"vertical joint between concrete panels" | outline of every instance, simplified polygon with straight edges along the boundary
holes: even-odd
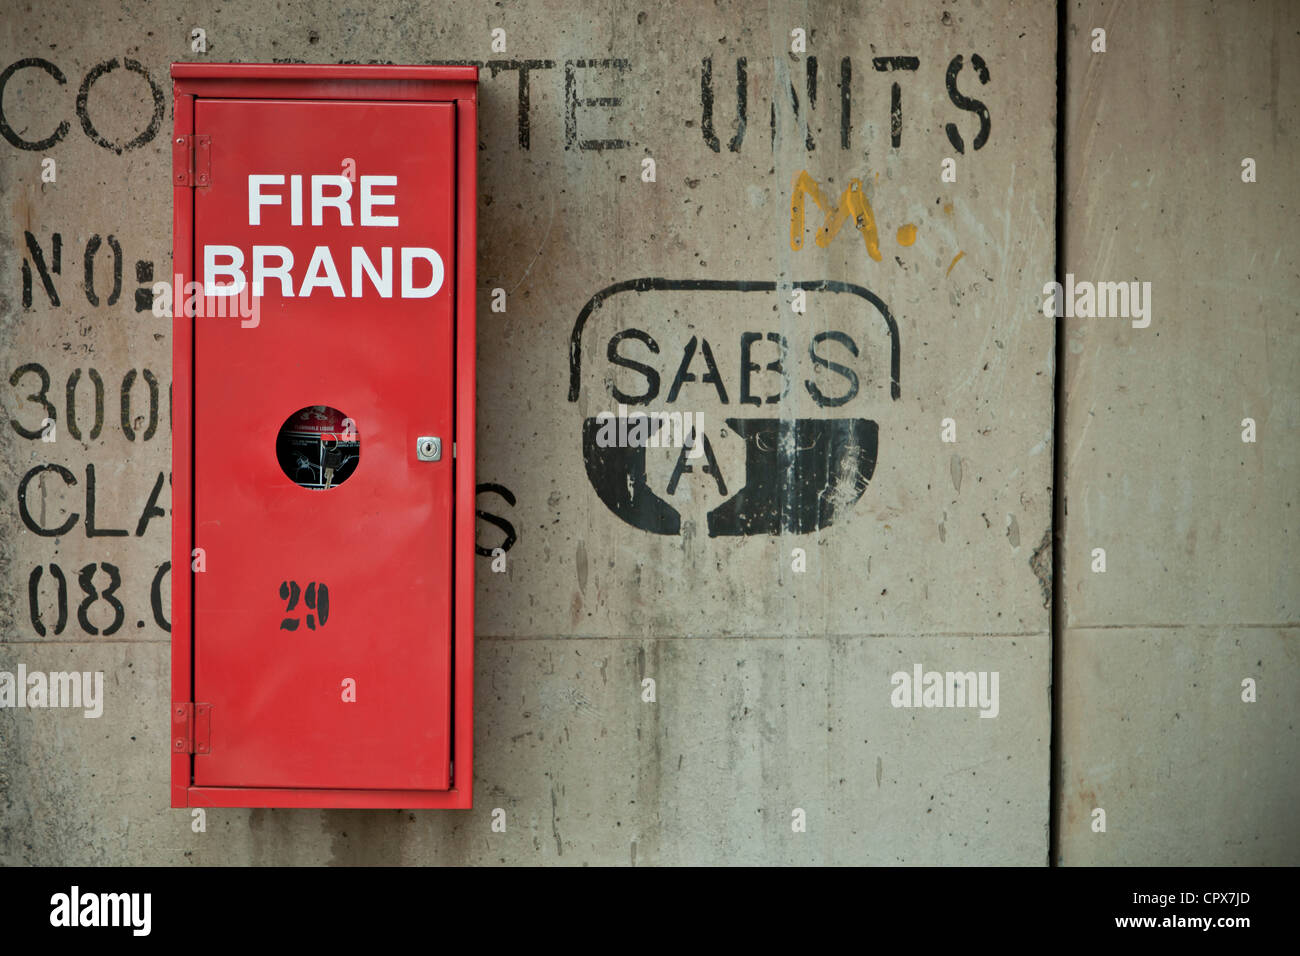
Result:
[[[1066,354],[1065,318],[1056,315],[1054,347],[1052,507],[1052,560],[1050,605],[1051,625],[1051,663],[1048,836],[1048,866],[1056,866],[1059,861],[1058,811],[1062,793],[1060,771],[1062,677],[1061,654],[1064,632],[1064,588],[1062,559],[1063,539],[1065,461],[1064,450],[1064,366]],[[1067,58],[1068,0],[1057,0],[1055,180],[1055,281],[1064,282],[1066,191],[1066,152]]]

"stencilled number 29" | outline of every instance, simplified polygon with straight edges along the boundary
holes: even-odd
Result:
[[[286,613],[293,612],[301,599],[308,610],[315,613],[308,613],[305,619],[308,630],[316,630],[318,625],[323,628],[327,622],[329,614],[329,589],[324,583],[310,582],[303,591],[296,581],[282,581],[279,586],[279,598],[287,602]],[[299,628],[301,621],[297,616],[283,618],[279,626],[281,630],[295,631]]]

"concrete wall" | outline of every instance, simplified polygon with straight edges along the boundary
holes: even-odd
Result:
[[[1083,279],[1150,280],[1153,309],[1145,329],[1120,319],[1067,319],[1065,341],[1060,661],[1059,859],[1072,864],[1295,864],[1300,857],[1300,825],[1291,811],[1300,783],[1296,738],[1300,569],[1296,560],[1300,345],[1292,172],[1300,108],[1300,11],[1292,4],[1070,4],[1063,269]],[[1094,28],[1106,30],[1107,52],[1090,52]],[[1106,550],[1106,573],[1093,572],[1093,548]],[[1256,183],[1242,182],[1244,158],[1255,160]],[[1096,808],[1106,811],[1106,833],[1091,829]],[[1243,442],[1246,418],[1255,422],[1255,442]],[[1247,680],[1255,681],[1256,702],[1245,702]]]
[[[0,669],[103,671],[104,716],[57,710],[0,710],[0,862],[17,863],[1044,863],[1049,859],[1054,328],[1040,307],[1055,266],[1056,10],[1042,3],[688,5],[688,10],[606,4],[283,5],[274,16],[243,0],[216,6],[49,4],[7,16],[0,28],[0,69],[40,57],[10,75],[0,103],[11,137],[0,143],[0,180],[8,226],[0,251],[4,422],[1,439]],[[480,62],[480,545],[507,548],[504,573],[479,563],[475,805],[471,812],[212,810],[197,834],[188,811],[167,808],[168,546],[170,327],[136,293],[170,271],[170,61]],[[1232,753],[1256,772],[1250,834],[1273,836],[1258,858],[1296,861],[1299,847],[1279,808],[1296,779],[1284,684],[1297,665],[1280,631],[1297,578],[1283,548],[1289,506],[1275,501],[1295,452],[1295,346],[1264,328],[1296,276],[1259,269],[1247,338],[1207,352],[1206,336],[1226,328],[1199,300],[1240,303],[1238,277],[1205,231],[1204,290],[1174,292],[1169,254],[1147,239],[1159,312],[1145,331],[1070,323],[1070,352],[1083,335],[1124,360],[1066,367],[1138,378],[1116,414],[1116,443],[1181,460],[1177,365],[1224,376],[1225,354],[1250,356],[1219,401],[1222,453],[1247,457],[1254,498],[1201,529],[1190,502],[1228,493],[1209,477],[1153,468],[1166,502],[1150,513],[1150,481],[1106,492],[1111,510],[1095,528],[1068,528],[1061,740],[1062,858],[1083,862],[1118,842],[1119,820],[1146,845],[1211,863],[1213,848],[1187,839],[1119,784],[1133,736],[1164,732],[1162,787],[1204,761],[1205,736],[1149,707],[1123,712],[1114,688],[1142,673],[1088,649],[1124,639],[1113,623],[1250,622],[1208,637],[1246,644],[1276,688],[1222,734],[1253,734],[1282,761]],[[1135,216],[1124,238],[1155,228],[1184,242],[1206,203],[1284,244],[1285,78],[1266,108],[1259,40],[1232,32],[1230,67],[1187,69],[1182,102],[1235,89],[1252,108],[1213,107],[1256,137],[1261,183],[1235,181],[1236,144],[1222,146],[1223,186],[1177,191],[1162,139],[1196,135],[1205,113],[1168,117],[1145,145],[1130,143],[1132,98],[1116,108],[1113,150],[1164,158],[1137,201],[1165,195],[1173,214]],[[648,380],[607,358],[610,340],[631,329],[620,350],[661,375],[650,409],[702,413],[717,468],[672,478],[674,453],[649,456],[645,484],[666,505],[616,513],[628,474],[583,445],[584,423]],[[794,446],[877,423],[879,446],[871,473],[847,440],[830,473],[753,454],[743,437],[758,417],[801,420]],[[998,716],[968,709],[894,707],[892,674],[922,670],[998,673]],[[1124,644],[1146,667],[1229,681],[1197,632],[1153,629]],[[1100,493],[1092,385],[1068,379],[1069,480]],[[790,393],[761,407],[742,403],[742,333],[760,333],[750,361],[775,362],[771,332],[789,342]],[[1066,235],[1075,273],[1139,266],[1098,212],[1097,235]],[[1200,529],[1204,573],[1150,578],[1176,521]],[[850,217],[822,246],[814,236],[856,178],[875,216],[877,250]],[[810,291],[797,314],[791,285],[826,280],[865,287],[897,321],[898,395],[891,394],[890,337],[878,308],[852,292]],[[1165,75],[1183,36],[1127,65],[1114,35],[1106,87],[1125,97],[1124,68]],[[1089,541],[1119,534],[1103,593],[1084,612]],[[667,281],[608,297],[578,335],[577,392],[569,347],[583,306],[612,284],[640,277]],[[791,239],[791,198],[805,172],[827,209],[808,198],[801,242]],[[728,500],[774,485],[757,525],[728,516]],[[1092,835],[1079,811],[1102,784],[1112,832]],[[1105,192],[1077,186],[1071,203],[1122,202],[1136,171]],[[1234,422],[1258,405],[1262,438],[1236,452]],[[87,585],[102,593],[120,575],[121,627],[109,600],[87,600],[79,575],[93,563]],[[840,406],[814,397],[847,395],[848,377],[810,360],[809,348],[857,376],[857,394]],[[666,396],[692,338],[694,374],[670,405]],[[775,290],[699,291],[696,279],[775,284]],[[1186,24],[1208,65],[1226,40]],[[779,373],[754,372],[749,390],[762,397],[783,391]],[[59,634],[54,564],[67,578],[69,615]],[[147,368],[159,386],[159,425],[150,434]],[[104,384],[103,427],[95,436],[94,368]],[[1176,430],[1163,447],[1139,432],[1150,421]],[[722,387],[702,380],[707,339]],[[1259,205],[1226,207],[1233,182]],[[114,242],[121,248],[121,292],[112,297]],[[494,288],[507,291],[507,312],[488,310]],[[806,31],[807,52],[790,53],[792,29]],[[206,30],[206,54],[190,50],[192,28]],[[1261,558],[1244,550],[1253,535],[1269,535]],[[57,442],[38,437],[45,416],[55,418]],[[44,158],[56,160],[57,182],[41,182]],[[496,27],[506,29],[506,53],[489,48]]]

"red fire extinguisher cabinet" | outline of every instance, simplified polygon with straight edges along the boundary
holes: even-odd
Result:
[[[472,776],[475,399],[476,67],[173,64],[174,298],[171,788],[172,806],[469,808]]]

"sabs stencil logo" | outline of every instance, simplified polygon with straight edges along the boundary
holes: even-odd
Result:
[[[586,474],[598,497],[614,515],[636,528],[660,535],[690,535],[701,518],[710,537],[813,533],[846,515],[863,495],[877,465],[879,419],[900,398],[898,326],[883,301],[862,286],[830,280],[792,282],[641,278],[616,283],[595,294],[580,311],[571,335],[569,399],[582,413],[581,442]],[[665,417],[694,412],[692,432],[684,442],[652,440]],[[650,441],[610,442],[608,434],[629,425],[650,428]],[[610,406],[626,421],[610,422]]]
[[[82,893],[77,885],[73,885],[68,893],[56,893],[51,898],[50,925],[56,927],[130,927],[134,936],[148,936],[151,931],[151,893]]]

